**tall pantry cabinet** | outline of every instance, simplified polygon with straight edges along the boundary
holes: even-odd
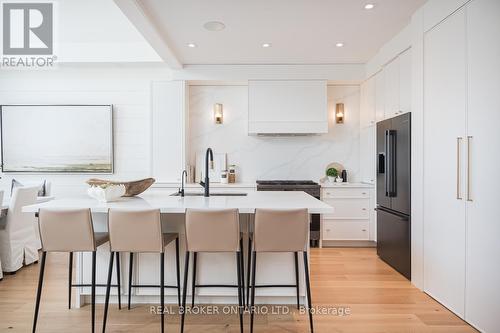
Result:
[[[500,278],[500,196],[496,193],[500,187],[499,166],[500,162],[500,44],[497,39],[500,34],[500,0],[473,0],[424,34],[424,290],[475,327],[484,332],[497,332],[500,327],[500,289],[498,285]]]

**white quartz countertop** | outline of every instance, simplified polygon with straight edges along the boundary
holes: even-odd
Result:
[[[252,183],[210,183],[210,188],[220,188],[222,189],[241,188],[256,189],[256,182]],[[157,182],[152,185],[152,188],[180,188],[182,184],[178,183],[165,183]],[[202,189],[202,186],[197,183],[188,183],[183,187],[191,189]]]
[[[320,184],[322,188],[373,188],[374,186],[373,184],[365,183],[348,183],[350,182],[344,183],[335,183],[325,182],[321,182]]]
[[[38,212],[39,208],[55,208],[59,209],[70,208],[90,208],[93,213],[107,213],[108,209],[112,208],[129,209],[160,209],[161,213],[184,213],[187,208],[211,209],[237,208],[242,213],[254,213],[255,209],[259,208],[278,209],[290,209],[307,208],[310,214],[330,214],[334,212],[333,207],[303,192],[259,191],[250,191],[247,196],[214,196],[206,198],[202,196],[188,196],[184,197],[172,196],[170,195],[176,191],[147,191],[139,196],[127,198],[122,198],[117,201],[108,203],[101,203],[96,200],[85,195],[63,198],[59,198],[43,203],[23,207],[23,212],[29,212],[34,213]]]

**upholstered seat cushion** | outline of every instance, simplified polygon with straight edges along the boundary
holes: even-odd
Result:
[[[97,247],[109,241],[109,234],[106,232],[95,232],[94,235],[95,242],[96,246]]]
[[[179,237],[179,234],[177,233],[168,233],[164,232],[163,235],[163,242],[164,246],[166,246],[173,241]]]

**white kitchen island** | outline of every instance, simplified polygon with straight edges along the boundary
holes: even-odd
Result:
[[[180,257],[182,270],[184,255],[184,210],[191,208],[208,209],[239,208],[241,229],[246,234],[252,227],[253,214],[257,208],[286,209],[307,208],[311,214],[330,214],[334,212],[332,207],[303,192],[266,192],[249,191],[246,196],[213,196],[206,198],[202,196],[171,196],[175,192],[164,189],[151,189],[137,197],[123,198],[118,201],[109,203],[101,203],[87,196],[60,198],[47,202],[24,207],[22,211],[36,214],[40,208],[91,208],[95,231],[107,231],[106,215],[110,208],[142,209],[154,208],[159,209],[162,214],[162,226],[164,231],[180,233],[181,246]],[[226,253],[200,253],[198,257],[197,272],[197,284],[237,284],[234,254]],[[258,256],[256,284],[294,284],[294,276],[293,255],[288,253],[268,253]],[[146,285],[159,283],[159,254],[135,254],[133,276],[134,284]],[[226,304],[237,303],[237,288],[196,288],[196,303],[222,303]],[[283,304],[295,304],[295,288],[257,288],[256,303]],[[90,283],[91,273],[91,254],[79,252],[76,256],[76,275],[74,283],[85,284]],[[106,282],[109,254],[109,245],[105,244],[98,248],[96,278],[98,284]],[[175,260],[175,245],[171,244],[167,249],[165,260],[165,285],[176,285]],[[132,303],[158,303],[159,290],[155,288],[135,288],[132,292]],[[126,296],[128,281],[128,253],[121,253],[122,294]],[[86,303],[90,297],[90,288],[76,288],[77,306]],[[165,289],[166,303],[177,304],[177,289]],[[96,302],[103,302],[104,298],[105,288],[97,288]],[[110,301],[116,303],[116,288],[112,288],[112,297]],[[304,298],[304,281],[302,273],[301,283],[301,294]],[[245,253],[248,246],[245,241]],[[188,286],[192,285],[189,277]],[[190,287],[187,295],[191,295]],[[299,271],[304,272],[300,266]]]

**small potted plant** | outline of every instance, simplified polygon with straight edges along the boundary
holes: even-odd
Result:
[[[326,170],[326,175],[328,178],[329,182],[334,183],[336,178],[338,175],[338,170],[335,168],[331,167]]]

